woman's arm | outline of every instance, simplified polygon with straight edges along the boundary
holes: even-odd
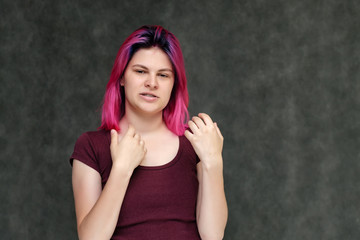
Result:
[[[197,207],[197,222],[200,235],[203,240],[222,239],[224,235],[228,212],[224,189],[223,176],[223,162],[222,157],[223,137],[216,123],[214,123],[208,115],[202,113],[197,117],[193,117],[189,124],[192,133],[186,130],[185,135],[189,140],[193,146],[195,151],[201,160],[197,167],[199,183],[199,189]]]
[[[137,167],[144,157],[146,152],[143,142],[133,128],[130,127],[120,142],[116,131],[111,130],[111,143],[110,147],[113,164],[108,180],[103,190],[101,190],[101,178],[98,172],[77,160],[74,161],[73,166],[72,178],[77,221],[78,235],[80,240],[98,239],[110,239],[115,229],[117,223],[120,210],[132,172]]]
[[[80,240],[101,239],[110,239],[115,229],[122,203],[130,177],[129,174],[120,170],[112,168],[108,181],[102,192],[101,189],[101,178],[98,172],[79,161],[73,161],[73,172],[72,176],[77,222],[78,235]]]
[[[224,190],[222,167],[216,167],[206,168],[201,162],[197,165],[199,184],[199,190],[197,208],[197,222],[200,235],[203,240],[207,240],[214,239],[218,240],[223,238],[226,224],[227,220],[227,205]]]

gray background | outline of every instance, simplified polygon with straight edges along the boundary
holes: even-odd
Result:
[[[225,137],[224,158],[225,187],[229,206],[229,217],[225,239],[360,239],[360,144],[360,90],[359,1],[334,0],[322,1],[311,0],[295,1],[280,0],[204,1],[76,1],[62,0],[42,1],[15,0],[0,2],[0,115],[1,186],[0,199],[0,239],[76,239],[76,228],[71,183],[71,168],[68,161],[76,139],[82,132],[96,129],[99,125],[99,108],[116,54],[121,44],[132,31],[144,24],[160,24],[174,33],[181,42],[187,70],[191,114],[207,111],[219,124]]]

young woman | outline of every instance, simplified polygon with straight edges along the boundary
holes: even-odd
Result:
[[[129,36],[119,50],[106,90],[102,111],[102,124],[99,131],[83,133],[77,141],[71,159],[72,167],[72,179],[79,239],[180,239],[222,239],[227,219],[227,205],[224,192],[222,152],[223,138],[217,124],[206,114],[202,113],[188,121],[188,95],[183,58],[179,43],[174,35],[160,26],[143,26]]]

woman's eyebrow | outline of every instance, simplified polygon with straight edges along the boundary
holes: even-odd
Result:
[[[149,69],[145,66],[140,64],[135,64],[130,67],[138,67],[143,68],[148,70]],[[173,72],[173,70],[169,68],[163,68],[158,70],[159,71],[166,71]]]
[[[160,71],[166,71],[173,72],[173,70],[168,68],[164,68],[162,69],[157,70]]]
[[[131,66],[134,67],[142,67],[140,68],[148,69],[146,66],[139,64],[135,64]]]

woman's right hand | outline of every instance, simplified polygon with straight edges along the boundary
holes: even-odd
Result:
[[[111,132],[111,142],[110,147],[111,155],[113,163],[113,167],[118,167],[124,170],[132,172],[136,167],[140,165],[145,156],[146,152],[145,144],[140,135],[136,133],[135,128],[129,125],[128,129],[120,141],[119,139],[119,135],[116,130],[112,129]]]

